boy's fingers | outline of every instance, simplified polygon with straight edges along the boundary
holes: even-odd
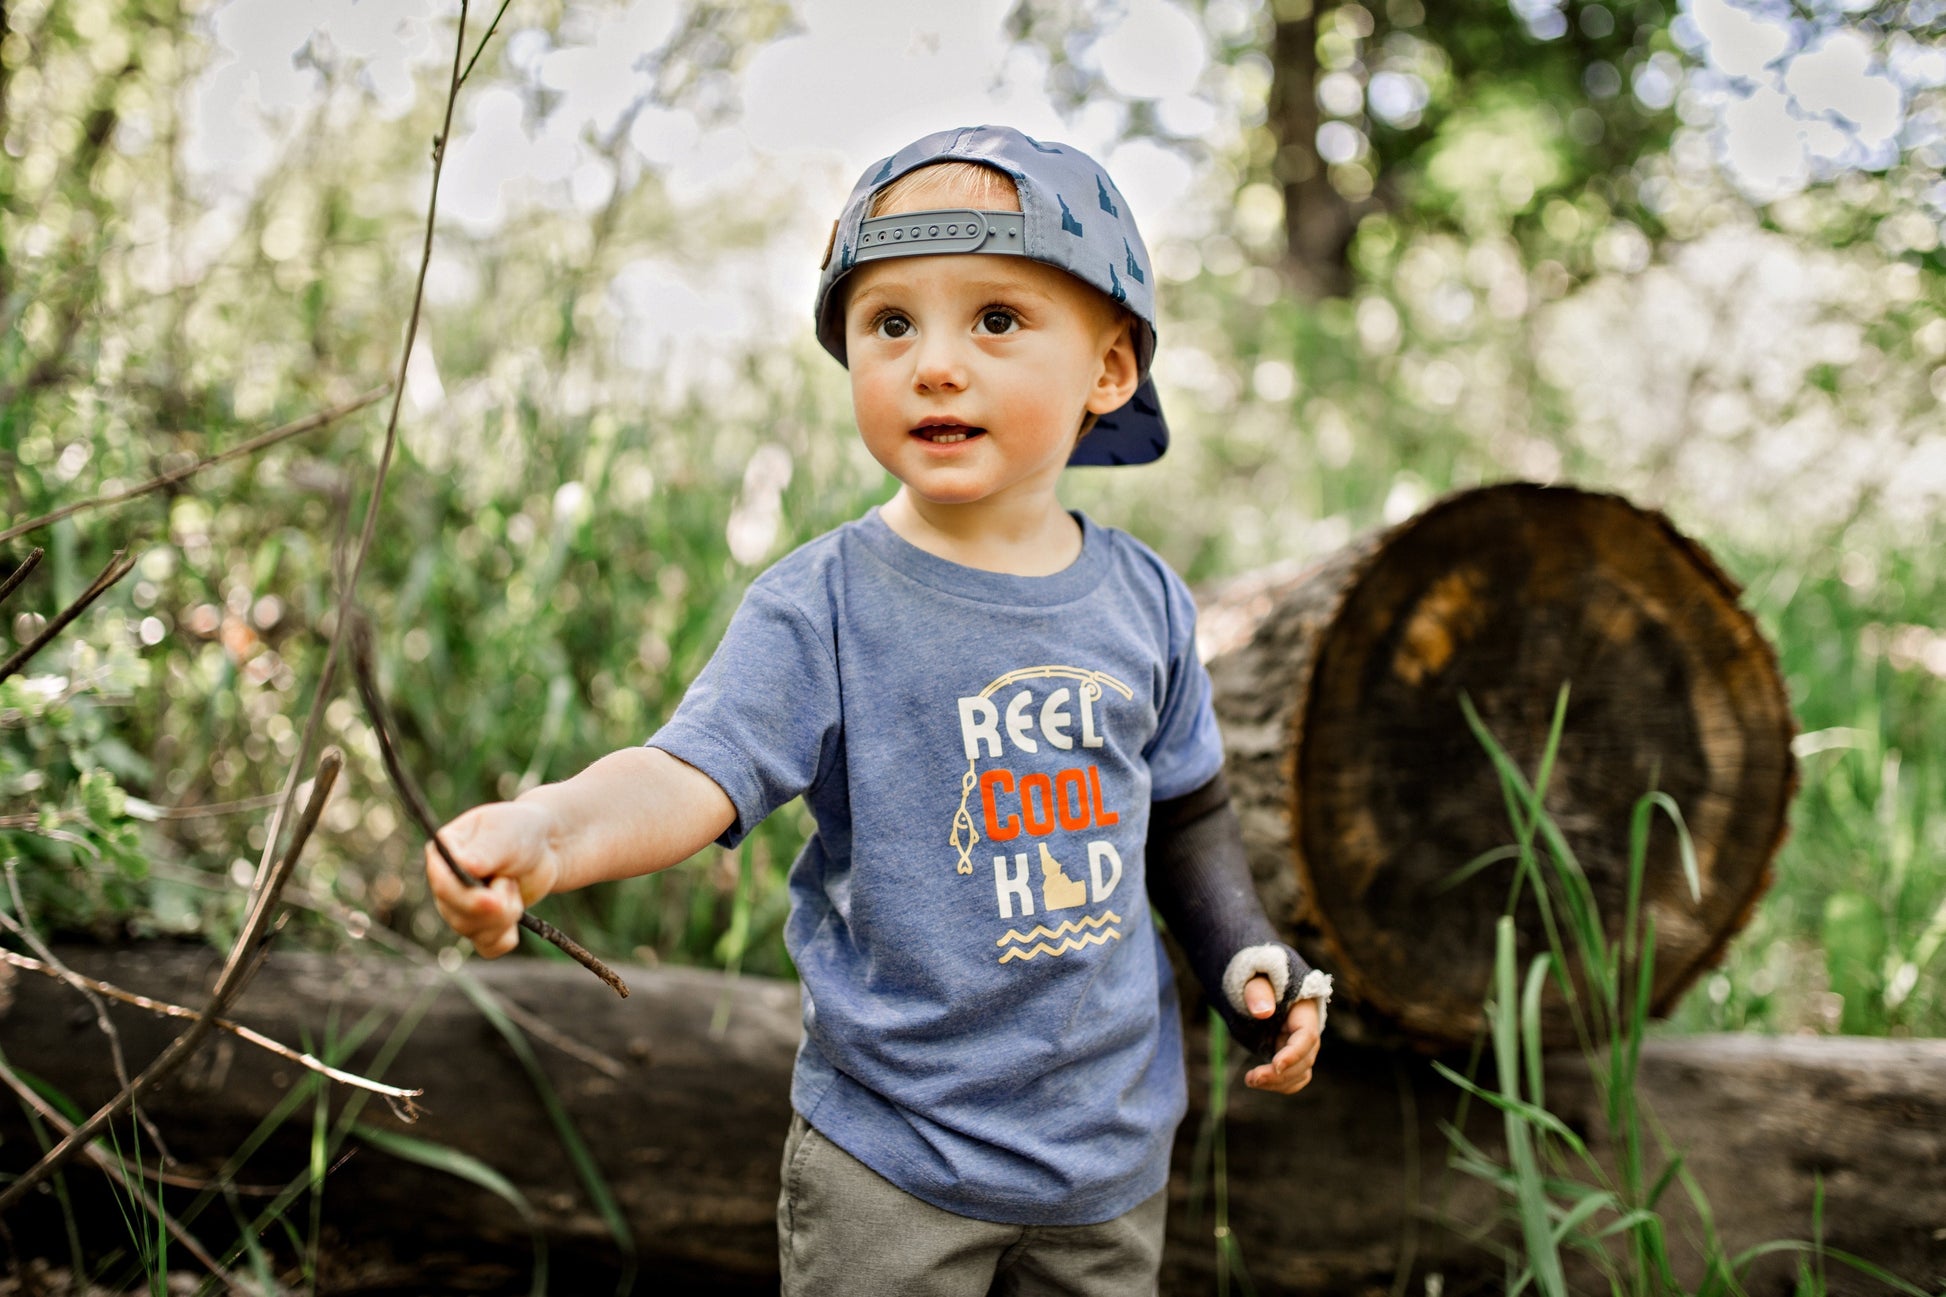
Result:
[[[1243,996],[1246,1010],[1251,1017],[1261,1019],[1271,1016],[1276,1006],[1276,996],[1268,978],[1260,974],[1248,980],[1244,988]]]
[[[1246,1084],[1252,1088],[1263,1089],[1282,1094],[1293,1094],[1307,1086],[1312,1078],[1313,1068],[1308,1061],[1296,1064],[1284,1064],[1281,1055],[1270,1063],[1251,1069],[1245,1076]]]
[[[476,950],[482,957],[490,959],[497,958],[514,950],[519,944],[519,929],[517,925],[509,925],[498,932],[497,937],[484,941],[475,938],[474,943]]]
[[[1246,1085],[1253,1087],[1291,1095],[1309,1084],[1321,1043],[1315,1033],[1301,1031],[1279,1048],[1270,1061],[1250,1070],[1245,1076]]]
[[[429,850],[426,866],[436,908],[442,918],[456,933],[472,942],[478,952],[489,959],[508,952],[518,944],[517,922],[524,908],[517,880],[507,876],[491,877],[483,887],[468,887],[455,878],[444,862]]]
[[[489,879],[486,886],[469,890],[477,899],[475,912],[479,917],[475,932],[465,932],[483,958],[496,958],[515,949],[519,942],[518,920],[524,908],[518,883],[512,877],[501,876]]]
[[[1313,1064],[1321,1046],[1320,1038],[1313,1032],[1305,1030],[1292,1035],[1276,1052],[1271,1064],[1280,1070],[1285,1070],[1300,1064],[1307,1068]]]

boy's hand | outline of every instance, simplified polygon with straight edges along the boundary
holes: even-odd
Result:
[[[1244,1080],[1248,1086],[1287,1095],[1296,1093],[1309,1084],[1321,1044],[1318,1004],[1314,998],[1293,1003],[1278,1033],[1276,1051],[1271,1061],[1247,1071]],[[1276,1011],[1276,996],[1268,978],[1258,975],[1245,984],[1244,1002],[1252,1018],[1267,1019]]]
[[[430,842],[425,847],[426,874],[439,914],[456,932],[472,941],[481,956],[492,959],[513,950],[519,942],[518,921],[525,907],[550,894],[559,880],[559,863],[553,847],[557,820],[553,812],[533,802],[502,802],[480,805],[458,816],[439,832],[457,862],[484,883],[485,887],[471,888],[456,877]]]

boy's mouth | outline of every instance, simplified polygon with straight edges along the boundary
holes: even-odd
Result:
[[[962,442],[985,434],[985,429],[954,423],[925,424],[911,430],[911,435],[924,439],[933,444],[952,444]]]

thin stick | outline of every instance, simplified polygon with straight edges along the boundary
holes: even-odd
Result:
[[[397,427],[405,386],[405,376],[418,328],[432,250],[440,177],[454,109],[460,85],[468,7],[468,0],[461,0],[454,57],[442,128],[435,140],[432,178],[420,265],[396,377],[392,386],[393,398],[373,486],[356,553],[340,581],[335,621],[317,686],[278,807],[267,825],[264,846],[257,873],[260,880],[266,873],[294,801],[299,774],[315,741],[332,688],[356,588],[372,539],[397,439]]]
[[[117,1086],[127,1086],[130,1082],[120,1035],[100,998],[84,985],[84,981],[65,966],[27,922],[28,909],[19,883],[15,860],[9,856],[4,863],[5,882],[17,918],[0,914],[0,925],[17,936],[45,962],[49,974],[69,984],[86,998],[94,1012],[97,1026],[109,1042],[111,1059]],[[135,1107],[135,1116],[150,1136],[165,1164],[175,1161],[160,1130],[139,1107]]]
[[[4,602],[14,591],[38,566],[45,554],[45,548],[37,547],[0,583],[0,602]]]
[[[24,646],[0,665],[0,682],[11,677],[104,593],[132,570],[137,560],[126,556],[126,550],[117,550],[107,566],[86,591],[69,607],[55,617],[34,640]]]
[[[265,794],[260,796],[229,802],[173,807],[156,807],[145,809],[129,808],[129,814],[134,818],[148,822],[173,821],[224,816],[269,808],[279,803],[279,794]],[[30,812],[0,816],[0,829],[30,828],[44,821],[44,812]],[[69,817],[56,814],[56,823]]]
[[[259,885],[248,917],[233,946],[203,1016],[175,1039],[139,1076],[0,1193],[0,1215],[18,1203],[27,1191],[64,1165],[145,1092],[174,1072],[201,1045],[231,1002],[244,990],[260,958],[273,910],[301,852],[322,813],[343,762],[343,754],[335,747],[328,747],[321,756],[309,800],[293,832],[289,848],[270,875]]]
[[[458,79],[458,85],[462,85],[470,76],[473,69],[498,26],[512,0],[502,0],[498,10],[482,37],[473,55]]]
[[[354,631],[353,663],[359,691],[380,746],[383,762],[401,801],[456,877],[471,889],[484,886],[482,881],[458,863],[439,834],[437,821],[404,768],[392,743],[389,715],[377,686],[372,656],[372,637],[369,623],[361,616]],[[624,998],[630,994],[627,985],[607,965],[555,926],[523,909],[518,921],[519,925],[557,946]]]
[[[98,1145],[90,1143],[86,1151],[96,1166],[130,1195],[138,1199],[146,1210],[163,1224],[173,1238],[215,1277],[234,1291],[254,1294],[257,1290],[239,1282],[178,1222],[163,1207],[144,1187],[131,1181],[116,1158]],[[71,1136],[75,1128],[63,1115],[21,1079],[4,1060],[0,1058],[0,1080],[46,1121],[65,1136]]]
[[[476,990],[497,1002],[504,1013],[531,1036],[613,1079],[622,1080],[628,1075],[628,1068],[618,1059],[568,1035],[509,997],[500,994],[475,978]],[[432,969],[452,978],[471,977],[464,969],[448,974],[428,952],[379,924],[371,924],[352,939],[367,940],[424,968]],[[352,911],[330,899],[314,896],[299,885],[290,885],[285,890],[286,903],[329,919],[350,931],[354,921]],[[156,876],[209,890],[224,887],[207,873],[161,861],[151,861],[149,866]]]
[[[406,1122],[415,1122],[420,1114],[412,1100],[424,1093],[423,1089],[409,1089],[387,1085],[333,1067],[306,1053],[302,1053],[231,1019],[219,1018],[215,1023],[216,1028],[336,1082],[373,1093],[395,1102],[395,1109]],[[57,969],[46,962],[0,949],[0,961],[27,971],[38,972],[160,1016],[200,1021],[204,1014],[197,1010],[148,997],[66,969]]]
[[[288,438],[323,427],[382,399],[391,389],[388,383],[371,390],[349,402],[323,410],[259,435],[229,449],[181,468],[169,471],[132,488],[74,503],[50,513],[15,525],[0,533],[0,543],[39,529],[76,513],[122,503],[182,480],[219,463],[258,451]]]
[[[209,803],[197,805],[159,808],[156,819],[167,821],[223,816],[263,809],[276,805],[279,799],[277,794],[264,795],[223,803]]]

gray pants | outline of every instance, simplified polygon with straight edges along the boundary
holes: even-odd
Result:
[[[1078,1226],[1017,1226],[980,1221],[937,1208],[894,1186],[794,1115],[784,1152],[778,1220],[782,1297],[1039,1297],[1138,1297],[1155,1292],[1166,1216],[1166,1190],[1107,1223]]]

